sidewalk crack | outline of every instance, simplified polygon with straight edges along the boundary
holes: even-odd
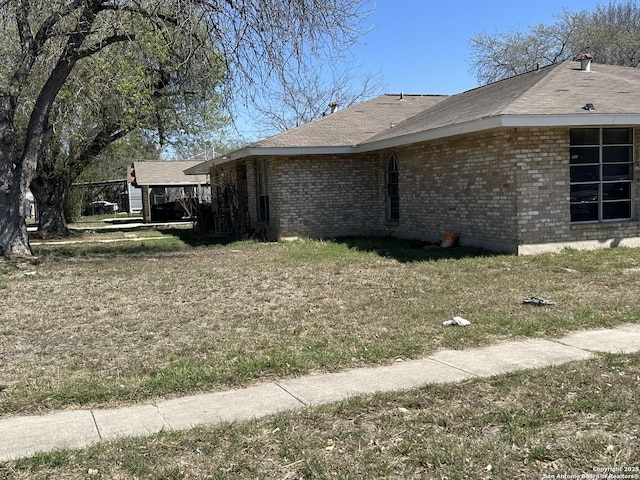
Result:
[[[305,401],[303,398],[295,394],[289,390],[284,386],[277,382],[275,382],[275,385],[281,389],[293,398],[305,406],[309,406],[310,402]]]
[[[170,430],[172,429],[171,423],[170,423],[165,414],[163,414],[160,408],[159,404],[153,403],[152,406],[155,407],[157,413],[160,417],[162,420],[164,425]]]
[[[94,426],[98,435],[99,440],[103,440],[103,436],[102,435],[99,427],[93,410],[89,410],[94,424]]]
[[[548,341],[567,347],[597,355],[598,354],[605,353],[607,353],[600,350],[582,347],[580,347],[566,343],[562,341],[562,338],[558,339],[550,338],[552,339],[548,339]]]
[[[481,376],[476,373],[474,373],[458,366],[452,365],[443,361],[430,357],[427,357],[428,360],[435,362],[448,367],[451,368],[455,369],[473,376],[474,377],[479,377]]]

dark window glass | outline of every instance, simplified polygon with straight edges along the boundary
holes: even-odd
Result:
[[[603,165],[603,172],[602,176],[604,181],[619,180],[632,180],[632,164],[628,163],[629,164],[609,164]]]
[[[632,218],[633,212],[633,128],[579,128],[570,130],[571,145],[570,150],[570,209],[572,222],[585,222],[609,220],[624,220]]]
[[[627,162],[631,161],[632,157],[632,146],[608,146],[604,147],[603,146],[602,157],[603,162],[619,162]]]
[[[400,209],[399,205],[400,201],[399,190],[399,178],[397,158],[393,154],[389,159],[387,165],[387,216],[388,220],[395,221],[399,220]]]
[[[570,150],[570,164],[599,163],[599,157],[600,153],[599,151],[599,147],[572,147]]]
[[[594,221],[598,220],[598,205],[599,204],[595,203],[583,204],[573,204],[570,206],[571,216],[571,222],[581,222]]]
[[[571,182],[585,182],[596,181],[600,180],[600,165],[588,165],[586,166],[574,166],[570,167]]]
[[[596,128],[578,128],[576,129],[571,129],[570,134],[570,141],[571,145],[600,145],[600,129]]]
[[[571,186],[570,197],[572,203],[577,202],[591,202],[598,201],[599,197],[599,190],[598,188],[599,184],[596,183],[592,184],[577,184]]]
[[[268,222],[270,218],[269,205],[269,199],[267,179],[267,161],[262,159],[257,161],[256,166],[256,181],[257,197],[258,221],[263,222]]]
[[[618,144],[633,144],[632,134],[633,130],[630,128],[607,128],[603,130],[603,144],[607,145]]]
[[[261,195],[259,198],[259,217],[260,221],[269,221],[269,197],[267,196]]]
[[[628,181],[623,183],[604,183],[602,186],[602,194],[604,200],[628,200],[631,195],[631,185]]]
[[[607,220],[620,219],[624,219],[631,218],[631,202],[627,201],[625,202],[607,202],[603,203],[603,219]]]

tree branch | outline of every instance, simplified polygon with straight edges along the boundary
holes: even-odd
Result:
[[[43,22],[35,36],[35,41],[34,45],[37,54],[42,49],[47,40],[51,39],[52,32],[57,23],[75,11],[82,6],[84,0],[76,0],[63,6],[56,12],[52,14]]]
[[[79,60],[95,54],[99,52],[108,46],[117,43],[126,42],[135,40],[135,34],[118,34],[102,39],[97,43],[91,46],[80,49],[74,54],[75,59]]]
[[[130,125],[124,127],[115,124],[111,124],[103,127],[94,137],[92,141],[73,158],[72,162],[76,165],[85,166],[92,159],[98,155],[109,145],[119,139],[122,138],[135,129],[135,126]]]

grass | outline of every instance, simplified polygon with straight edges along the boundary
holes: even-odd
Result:
[[[204,242],[194,238],[189,231],[135,233],[150,236],[141,240],[109,243],[45,244],[35,247],[38,260],[29,264],[0,264],[0,346],[2,369],[0,384],[0,417],[44,412],[61,408],[118,406],[163,397],[248,385],[252,383],[320,371],[333,371],[424,356],[442,349],[475,347],[515,338],[559,336],[569,331],[635,322],[640,318],[640,250],[620,248],[590,252],[567,251],[561,254],[526,257],[503,256],[470,249],[424,249],[419,243],[386,239],[348,239],[269,244],[249,242],[227,244]],[[533,294],[557,301],[551,308],[522,305],[522,299]],[[457,314],[473,322],[468,328],[444,328],[441,323]],[[119,234],[84,234],[84,240],[117,239]]]
[[[110,407],[200,391],[210,391],[315,372],[394,362],[398,358],[422,357],[446,348],[465,348],[519,338],[560,336],[570,331],[636,322],[640,315],[640,250],[623,248],[521,257],[495,255],[481,250],[424,248],[419,242],[361,238],[270,244],[249,242],[223,243],[198,240],[188,231],[78,234],[76,244],[45,243],[36,247],[37,261],[0,263],[0,418],[64,408]],[[0,479],[35,479],[345,478],[509,478],[540,479],[547,475],[594,475],[599,469],[640,468],[640,408],[639,403],[640,355],[601,355],[590,361],[444,385],[432,385],[410,391],[358,397],[345,402],[244,422],[105,443],[80,451],[58,451],[0,464]],[[522,299],[533,294],[558,302],[550,307],[523,306]],[[472,321],[467,328],[445,328],[441,323],[457,314]]]
[[[640,355],[602,355],[588,361],[535,370],[523,371],[486,379],[468,380],[457,384],[431,385],[408,391],[362,396],[338,403],[280,414],[254,421],[223,424],[180,432],[166,432],[146,438],[107,442],[79,451],[57,451],[0,465],[0,478],[67,479],[194,479],[198,478],[297,479],[359,479],[363,478],[490,479],[594,478],[598,472],[636,474],[640,465],[640,405],[637,400],[640,377]]]

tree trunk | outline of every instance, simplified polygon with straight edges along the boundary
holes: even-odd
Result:
[[[57,181],[51,178],[44,182],[40,181],[37,177],[31,184],[31,190],[36,201],[39,218],[38,230],[41,235],[46,236],[65,236],[69,233],[64,213],[64,204],[68,187],[64,181],[59,179]]]
[[[28,165],[26,169],[18,167],[15,163],[13,147],[15,139],[15,134],[13,126],[13,118],[15,110],[15,98],[9,95],[0,95],[0,256],[4,257],[21,256],[31,256],[32,252],[29,243],[25,220],[26,196],[33,171]]]
[[[20,172],[12,170],[13,161],[5,156],[0,156],[0,257],[20,257],[31,256],[32,252],[29,244],[25,218],[26,199],[27,187],[21,180]]]

